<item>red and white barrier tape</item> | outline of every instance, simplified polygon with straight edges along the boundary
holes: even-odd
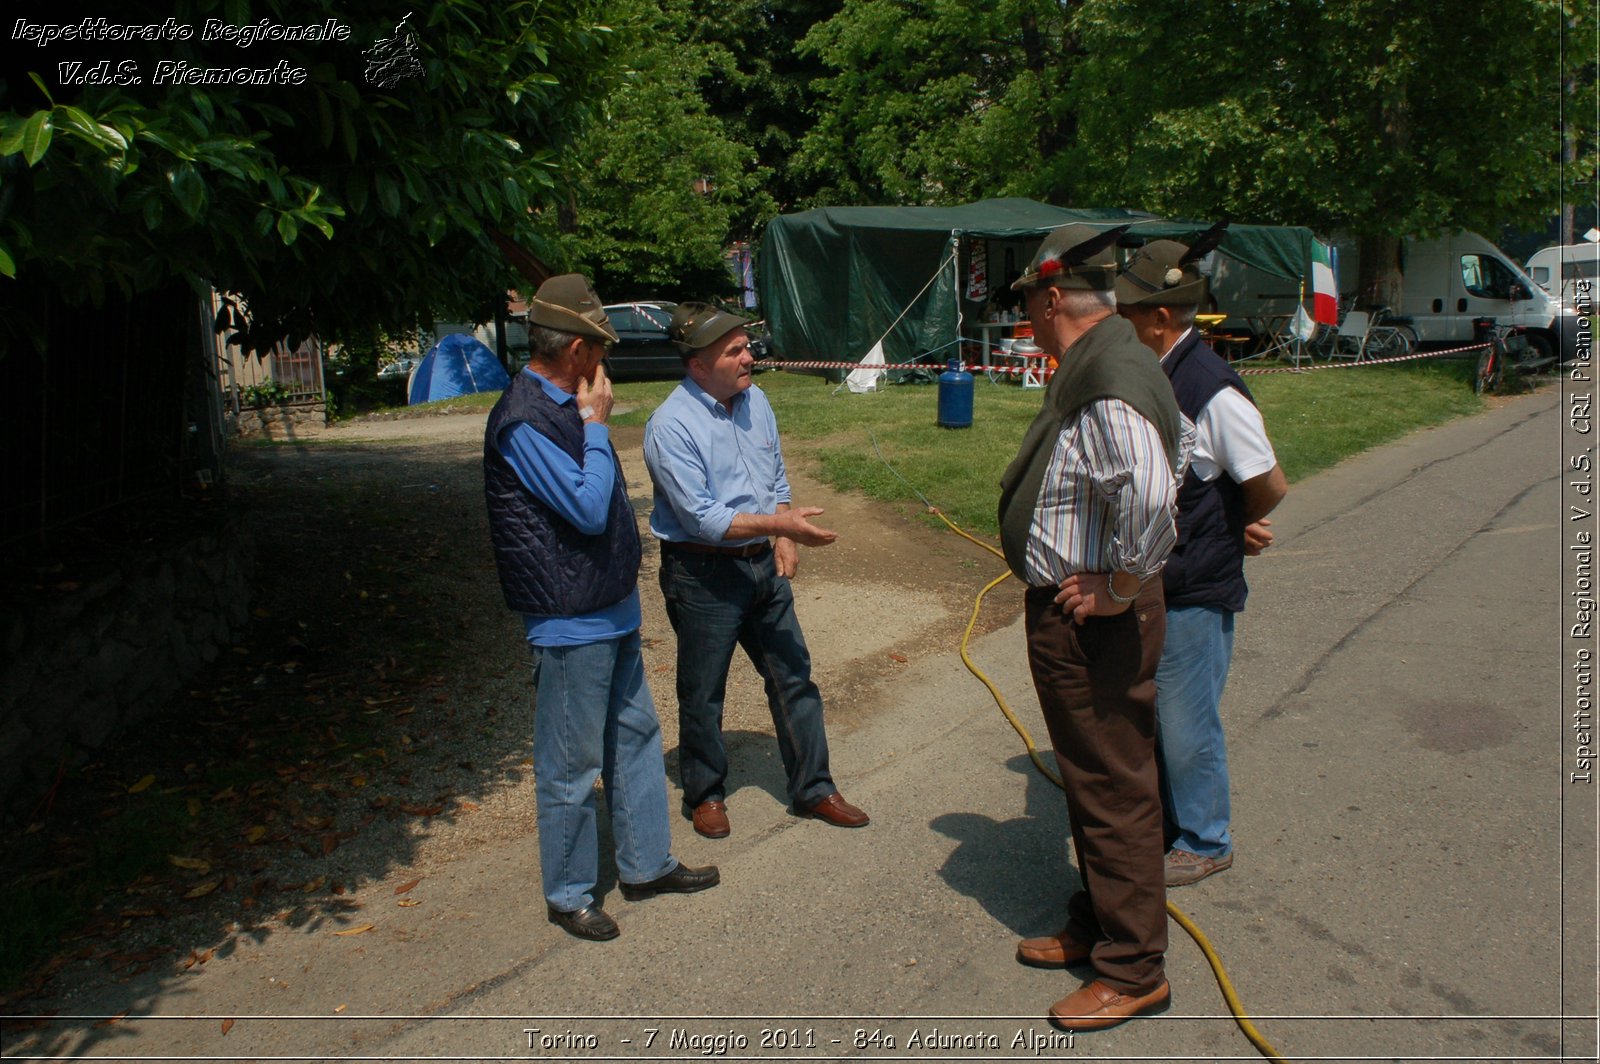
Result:
[[[789,362],[773,360],[766,360],[755,363],[758,368],[797,369],[840,369],[853,370],[860,369],[942,371],[948,369],[948,365],[858,363],[838,361],[805,361]],[[963,364],[959,368],[968,372],[998,374],[1021,374],[1027,372],[1038,373],[1047,367],[1037,366],[999,366],[985,367],[980,364],[967,365]]]
[[[1307,365],[1252,368],[1237,368],[1236,372],[1241,376],[1328,369],[1389,364],[1457,354],[1488,348],[1490,344],[1484,343],[1456,348],[1413,353],[1408,355],[1374,359],[1352,360],[1342,363],[1329,362],[1318,364],[1306,358]]]
[[[1408,355],[1376,359],[1353,360],[1343,363],[1312,363],[1308,357],[1305,365],[1236,369],[1240,375],[1255,375],[1389,364],[1458,354],[1487,348],[1489,344],[1477,344],[1456,348],[1413,353]],[[839,361],[794,361],[764,360],[755,364],[761,368],[791,369],[894,370],[919,370],[933,372],[941,369],[938,365],[866,363]],[[961,364],[959,369],[972,373],[1012,375],[1033,374],[1050,371],[1040,366],[984,366],[980,364]]]

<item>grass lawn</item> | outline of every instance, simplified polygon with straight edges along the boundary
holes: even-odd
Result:
[[[757,379],[776,410],[789,463],[803,464],[830,485],[889,502],[916,502],[916,495],[901,477],[971,533],[995,536],[998,481],[1040,404],[1042,391],[976,380],[973,427],[953,431],[937,427],[937,385],[930,384],[886,385],[882,392],[854,395],[821,377],[779,371],[760,374]],[[1482,409],[1469,384],[1471,364],[1464,360],[1442,360],[1253,375],[1245,378],[1263,412],[1274,447],[1291,483],[1406,433]],[[671,380],[614,384],[617,404],[629,409],[612,420],[618,426],[640,426],[677,383]],[[492,406],[498,392],[443,401],[452,408]]]
[[[963,527],[976,534],[997,536],[995,516],[999,479],[1040,404],[1043,392],[977,380],[972,428],[951,431],[937,427],[937,386],[928,384],[889,385],[879,392],[856,396],[819,377],[774,371],[757,377],[777,413],[788,462],[808,466],[828,484],[885,501],[916,502],[915,493],[895,475],[896,471]],[[1245,378],[1264,414],[1270,436],[1289,479],[1295,481],[1414,430],[1482,409],[1482,400],[1471,392],[1468,362],[1443,360],[1267,374]],[[673,386],[669,381],[616,385],[617,400],[635,408],[617,419],[618,424],[641,424]]]

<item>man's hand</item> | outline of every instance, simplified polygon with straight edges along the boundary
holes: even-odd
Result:
[[[607,376],[603,365],[596,365],[593,381],[588,381],[580,377],[577,383],[576,396],[580,411],[587,408],[591,411],[583,420],[606,425],[614,403],[612,386]]]
[[[1076,573],[1062,580],[1059,585],[1060,591],[1054,600],[1064,611],[1072,614],[1075,622],[1082,623],[1090,616],[1112,616],[1121,613],[1130,608],[1131,602],[1118,603],[1111,598],[1106,589],[1109,579],[1108,573]]]
[[[1246,556],[1257,556],[1274,543],[1273,533],[1268,529],[1272,522],[1266,518],[1246,526],[1244,530],[1244,552]]]
[[[783,536],[775,537],[773,547],[775,564],[778,575],[785,578],[792,578],[797,571],[799,556],[798,546],[793,540]]]
[[[824,512],[823,508],[811,507],[801,507],[790,509],[775,516],[779,519],[776,534],[804,546],[823,546],[833,543],[837,538],[837,533],[812,524],[808,519]]]

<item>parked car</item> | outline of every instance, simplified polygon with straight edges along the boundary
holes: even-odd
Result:
[[[377,378],[381,380],[396,379],[406,379],[420,360],[417,356],[406,356],[395,360],[380,368],[377,372]]]
[[[756,321],[745,329],[749,337],[752,353],[758,361],[769,358],[770,344],[770,336],[767,332],[763,321]],[[762,371],[763,367],[757,366],[757,372]]]
[[[605,362],[607,375],[614,380],[672,379],[683,376],[683,363],[678,351],[669,340],[667,332],[675,302],[666,301],[644,301],[610,305],[603,308],[619,338]]]
[[[669,379],[680,377],[683,373],[682,358],[667,336],[675,301],[649,300],[638,302],[610,305],[603,307],[619,338],[606,363],[608,376],[618,380]],[[769,337],[757,322],[747,328],[754,357],[759,360],[766,357]]]

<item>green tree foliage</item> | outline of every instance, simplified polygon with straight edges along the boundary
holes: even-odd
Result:
[[[867,204],[950,204],[993,195],[1028,195],[1060,201],[1066,188],[1054,163],[1073,138],[1074,117],[1060,92],[1077,52],[1068,28],[1069,5],[1043,0],[848,0],[838,15],[813,27],[801,45],[802,54],[816,56],[834,73],[817,84],[819,118],[802,143],[800,164],[815,183],[816,201]]]
[[[692,33],[689,0],[612,0],[608,14],[616,38],[612,88],[600,107],[601,113],[569,155],[561,176],[561,209],[543,212],[538,225],[562,262],[588,273],[605,299],[620,299],[682,289],[702,293],[730,285],[722,259],[724,247],[742,220],[763,220],[771,214],[771,200],[762,188],[769,172],[758,165],[754,150],[736,140],[708,109],[698,90],[701,81],[733,70],[727,50]]]
[[[726,58],[706,69],[699,91],[711,112],[721,120],[734,140],[753,148],[762,166],[771,172],[765,186],[778,211],[790,211],[806,204],[812,198],[814,181],[798,167],[796,154],[804,136],[815,122],[814,84],[829,72],[815,53],[800,54],[798,46],[813,26],[838,14],[843,0],[699,0],[693,6],[690,24],[691,39],[719,44]],[[750,215],[738,221],[734,235],[749,238],[768,219]]]
[[[814,27],[801,46],[833,72],[819,84],[819,119],[804,139],[800,161],[818,181],[821,201],[860,203],[948,203],[1001,194],[1025,195],[1070,206],[1126,206],[1167,214],[1308,225],[1321,232],[1350,231],[1363,238],[1361,287],[1380,301],[1397,299],[1399,237],[1458,227],[1488,231],[1549,217],[1559,206],[1563,92],[1577,125],[1566,195],[1594,190],[1593,115],[1583,124],[1582,89],[1593,84],[1593,7],[1556,0],[1466,0],[1443,11],[1400,0],[1076,0],[1063,4],[1025,0],[848,0],[838,15]],[[1558,47],[1564,25],[1569,36],[1565,58]]]
[[[1454,4],[1449,16],[1397,0],[1357,0],[1333,5],[1307,0],[1269,0],[1211,5],[1087,0],[1079,19],[1088,55],[1076,74],[1076,97],[1083,106],[1081,158],[1096,190],[1121,190],[1157,211],[1228,212],[1260,220],[1371,232],[1427,232],[1449,224],[1488,228],[1541,213],[1553,197],[1556,141],[1556,51],[1559,9],[1539,0]]]
[[[133,296],[176,278],[245,295],[255,325],[242,340],[256,347],[314,326],[327,337],[385,326],[397,331],[435,311],[472,307],[514,279],[491,233],[533,241],[528,211],[552,198],[564,151],[596,96],[609,34],[598,22],[596,0],[446,0],[422,8],[408,21],[421,74],[381,84],[369,79],[365,49],[396,34],[396,8],[369,2],[204,0],[118,5],[112,23],[176,23],[194,28],[191,39],[89,44],[60,40],[24,53],[23,75],[0,81],[0,270],[1,344],[20,335],[40,345],[47,295],[95,304],[112,288]],[[210,18],[230,26],[318,24],[333,18],[351,30],[346,41],[258,40],[247,46],[202,37]],[[199,68],[261,68],[304,72],[300,83],[252,85],[157,83],[161,61]],[[66,61],[83,61],[88,71],[101,59],[133,65],[139,84],[72,85]]]
[[[1446,11],[1397,0],[1237,0],[1196,4],[1164,0],[1086,0],[1075,19],[1086,56],[1073,72],[1073,97],[1081,121],[1072,166],[1085,183],[1079,196],[1171,214],[1211,217],[1224,213],[1254,221],[1303,224],[1324,232],[1348,230],[1363,238],[1361,289],[1380,303],[1397,298],[1399,237],[1460,227],[1496,232],[1502,224],[1534,221],[1553,213],[1559,197],[1560,30],[1568,14],[1553,0],[1463,0]]]

